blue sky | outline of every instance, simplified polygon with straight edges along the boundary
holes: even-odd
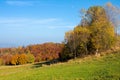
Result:
[[[0,0],[0,47],[7,47],[20,46],[32,44],[37,44],[47,42],[61,42],[64,40],[64,36],[65,32],[74,28],[80,21],[80,9],[84,8],[86,9],[91,6],[98,5],[105,5],[105,3],[110,2],[114,5],[120,7],[120,3],[119,0]]]

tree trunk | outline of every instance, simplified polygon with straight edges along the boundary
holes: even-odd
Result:
[[[77,56],[76,51],[75,49],[75,60]]]
[[[95,54],[97,57],[98,53],[98,49],[96,49],[96,52]]]
[[[87,46],[85,43],[85,48],[86,52],[85,50],[85,55],[88,55],[88,51]]]

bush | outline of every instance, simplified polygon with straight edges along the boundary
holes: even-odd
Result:
[[[10,63],[12,65],[17,65],[18,63],[18,59],[19,55],[17,54],[16,54],[12,56]]]
[[[27,57],[27,55],[25,54],[20,54],[18,58],[18,60],[17,60],[19,65],[26,64],[28,60]]]
[[[3,65],[3,60],[4,59],[0,58],[0,65]]]
[[[33,54],[28,53],[27,56],[27,63],[33,63],[35,60],[35,58]]]
[[[29,54],[18,54],[12,55],[10,63],[12,65],[19,65],[29,63],[33,63],[35,59],[33,55],[34,54],[27,53]]]

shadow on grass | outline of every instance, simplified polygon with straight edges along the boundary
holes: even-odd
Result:
[[[55,60],[44,61],[46,62],[41,62],[33,64],[33,67],[31,68],[38,68],[43,66],[44,65],[48,65],[48,66],[52,64],[57,64],[55,63],[61,62],[57,59],[53,59]]]

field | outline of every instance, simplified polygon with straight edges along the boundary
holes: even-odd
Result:
[[[67,62],[63,63],[54,64],[50,65],[42,65],[42,66],[39,64],[31,64],[16,66],[0,66],[0,80],[120,80],[120,54],[119,52],[115,52],[115,53],[103,55],[99,57],[91,56],[81,59],[71,60]]]

